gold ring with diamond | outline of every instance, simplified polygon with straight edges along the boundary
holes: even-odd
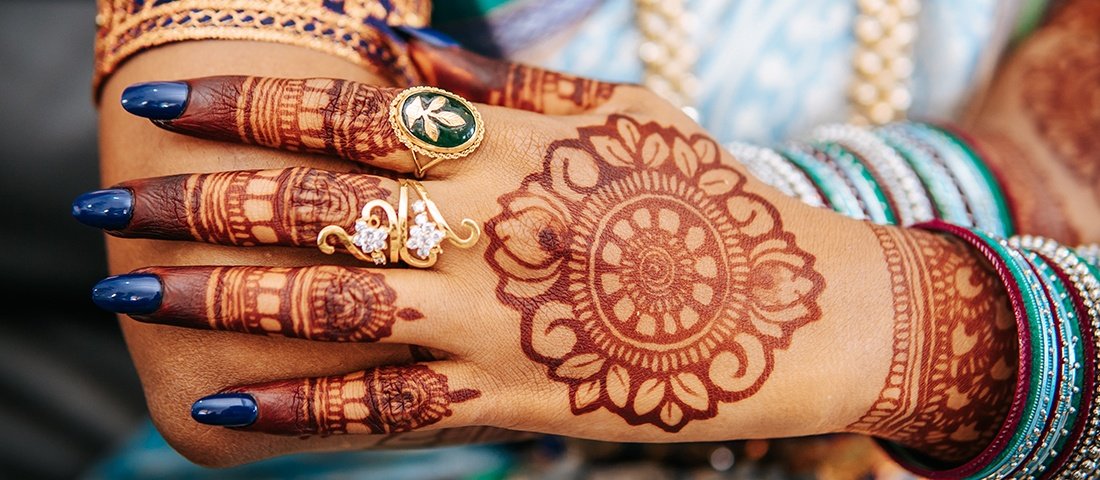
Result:
[[[411,150],[417,178],[422,178],[430,168],[445,160],[459,159],[468,156],[480,146],[485,134],[481,115],[472,103],[454,93],[434,87],[418,86],[403,90],[392,101],[390,107],[390,123],[399,141]],[[423,165],[418,155],[429,158]]]
[[[360,260],[372,262],[377,265],[384,265],[403,261],[410,266],[425,268],[433,266],[442,252],[442,241],[447,240],[458,248],[470,248],[478,242],[481,232],[479,223],[467,217],[461,222],[468,232],[465,237],[460,236],[451,228],[429,196],[423,185],[416,181],[401,179],[399,183],[399,198],[397,208],[383,200],[372,200],[363,207],[360,218],[356,220],[354,233],[348,233],[342,226],[330,225],[322,229],[317,238],[318,248],[325,254],[334,254],[336,244],[343,245],[347,251]],[[418,198],[410,204],[410,192]],[[412,224],[410,225],[410,209],[412,214]]]

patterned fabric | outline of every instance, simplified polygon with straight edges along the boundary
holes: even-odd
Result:
[[[852,29],[858,8],[852,0],[687,0],[687,9],[693,16],[694,45],[700,52],[696,72],[701,84],[698,106],[702,123],[721,143],[735,140],[766,143],[803,135],[816,125],[845,121],[849,113],[847,89],[852,77],[852,52],[856,42]],[[990,0],[923,0],[915,52],[914,99],[911,116],[919,118],[955,119],[987,78],[988,70],[1002,51],[1015,22],[1018,2]],[[543,62],[547,66],[577,74],[618,81],[639,82],[644,68],[637,54],[640,35],[634,25],[633,0],[606,0],[577,26],[566,42]],[[531,50],[543,51],[548,47],[536,45]],[[526,58],[523,51],[513,54],[518,58]]]
[[[105,79],[127,58],[145,49],[179,41],[213,39],[263,41],[303,46],[329,53],[410,83],[416,78],[415,71],[407,57],[392,47],[392,37],[387,35],[388,27],[403,25],[418,27],[426,26],[430,17],[431,0],[99,0],[96,21],[98,29],[95,50],[96,63],[93,85],[97,92]]]

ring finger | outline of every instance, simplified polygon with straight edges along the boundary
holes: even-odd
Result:
[[[448,314],[446,302],[440,302],[452,288],[444,276],[420,275],[411,270],[378,270],[333,266],[318,266],[287,268],[240,266],[225,267],[199,266],[195,267],[155,267],[105,279],[93,288],[93,300],[101,307],[116,313],[127,314],[140,322],[207,330],[214,330],[332,342],[380,342],[416,345],[462,354],[462,343],[453,341],[465,327]],[[435,332],[451,332],[441,337]]]

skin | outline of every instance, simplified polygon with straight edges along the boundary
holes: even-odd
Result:
[[[1048,23],[1019,45],[998,72],[996,79],[968,127],[989,162],[1001,175],[1003,183],[1010,187],[1016,209],[1018,227],[1021,232],[1044,235],[1071,245],[1100,241],[1100,167],[1100,154],[1096,132],[1100,130],[1100,110],[1098,97],[1100,73],[1100,15],[1100,0],[1073,0],[1054,11]]]
[[[233,226],[249,225],[245,242],[269,247],[237,248],[158,240],[111,240],[111,270],[121,272],[152,264],[165,286],[165,307],[138,320],[122,319],[157,425],[173,445],[199,464],[228,465],[293,451],[374,447],[394,440],[393,432],[433,433],[475,425],[616,441],[693,441],[790,436],[846,431],[872,434],[957,460],[975,452],[975,441],[962,448],[929,433],[958,432],[969,422],[994,426],[1010,383],[993,381],[961,397],[971,416],[942,415],[942,397],[904,388],[907,408],[882,406],[901,323],[929,333],[900,367],[917,373],[923,363],[946,358],[963,365],[1012,365],[1012,332],[976,329],[962,333],[974,347],[945,351],[943,336],[960,317],[985,326],[1009,315],[997,284],[977,257],[929,233],[886,229],[899,238],[951,252],[951,271],[969,272],[951,279],[965,293],[930,295],[940,284],[911,279],[944,277],[943,257],[918,248],[907,271],[891,270],[881,231],[790,199],[753,180],[692,121],[642,89],[593,85],[593,95],[571,96],[570,81],[541,82],[529,96],[493,95],[441,74],[428,76],[473,100],[502,104],[480,106],[489,133],[477,153],[433,168],[424,185],[447,219],[469,217],[485,226],[484,238],[470,250],[448,249],[433,270],[394,268],[366,270],[347,256],[323,257],[306,247],[308,234],[333,221],[350,230],[349,207],[362,198],[324,201],[326,216],[311,208],[270,209],[242,199],[256,189],[203,189],[210,177],[131,179],[192,172],[306,166],[330,172],[362,171],[345,177],[300,170],[229,174],[248,182],[264,176],[294,199],[317,189],[301,179],[330,178],[393,201],[393,181],[362,172],[411,172],[409,152],[380,147],[363,149],[334,141],[340,136],[375,138],[392,133],[381,126],[385,111],[325,109],[330,101],[287,102],[309,119],[281,128],[280,143],[269,142],[231,127],[280,118],[255,107],[237,113],[237,94],[281,99],[289,82],[229,78],[197,80],[188,113],[162,130],[105,102],[103,112],[104,183],[124,181],[136,193],[135,210],[155,213],[119,234],[243,245],[236,236],[201,225],[204,214],[242,205]],[[363,92],[365,98],[397,93],[368,87],[379,80],[347,75],[340,64],[285,46],[233,45],[245,58],[219,59],[222,43],[194,43],[160,49],[136,58],[108,83],[105,98],[115,98],[128,83],[249,70],[250,54],[303,56],[284,76],[325,74],[364,80],[360,85],[322,79],[306,81],[336,92]],[[197,425],[185,415],[191,400],[218,391],[252,392],[260,401],[261,418],[251,429],[283,436]],[[200,140],[178,133],[328,154],[328,158]],[[514,67],[484,72],[478,85],[515,85]],[[262,265],[267,268],[328,264],[285,270],[171,268],[187,264]],[[349,312],[371,328],[347,330],[328,313]],[[261,302],[251,281],[280,291],[274,304]],[[896,318],[898,302],[925,305],[918,316]],[[299,311],[293,298],[315,298],[324,309]],[[865,418],[884,410],[906,428]],[[311,130],[333,136],[321,143],[303,140]],[[347,298],[374,299],[356,312]],[[962,374],[959,382],[983,383],[982,377]],[[398,410],[387,410],[397,400],[417,400]],[[547,78],[549,74],[527,71],[518,78]],[[336,396],[318,385],[345,385]],[[270,86],[253,91],[238,87],[251,82]],[[407,345],[430,349],[430,361]],[[598,316],[596,334],[582,324]],[[270,63],[249,73],[273,74]],[[256,274],[285,279],[265,284]]]

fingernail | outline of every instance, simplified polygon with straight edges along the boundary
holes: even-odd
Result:
[[[150,274],[126,274],[106,278],[97,283],[92,289],[92,301],[102,309],[117,313],[130,314],[150,314],[159,309],[162,299],[162,287],[158,277]]]
[[[133,213],[133,194],[127,189],[107,189],[85,193],[76,198],[72,204],[72,214],[75,219],[86,225],[107,230],[119,230],[124,228],[128,225]]]
[[[202,424],[227,427],[244,427],[252,424],[258,418],[258,409],[255,399],[250,395],[242,393],[225,393],[207,396],[195,402],[191,409],[191,415],[194,420]]]
[[[451,47],[460,46],[459,42],[441,31],[429,28],[418,28],[407,26],[396,26],[395,29],[402,33],[408,38],[412,38],[440,47]]]
[[[184,112],[189,96],[189,85],[181,82],[149,82],[135,84],[126,88],[121,97],[121,103],[124,109],[134,115],[143,117],[153,120],[169,120],[177,118]]]

